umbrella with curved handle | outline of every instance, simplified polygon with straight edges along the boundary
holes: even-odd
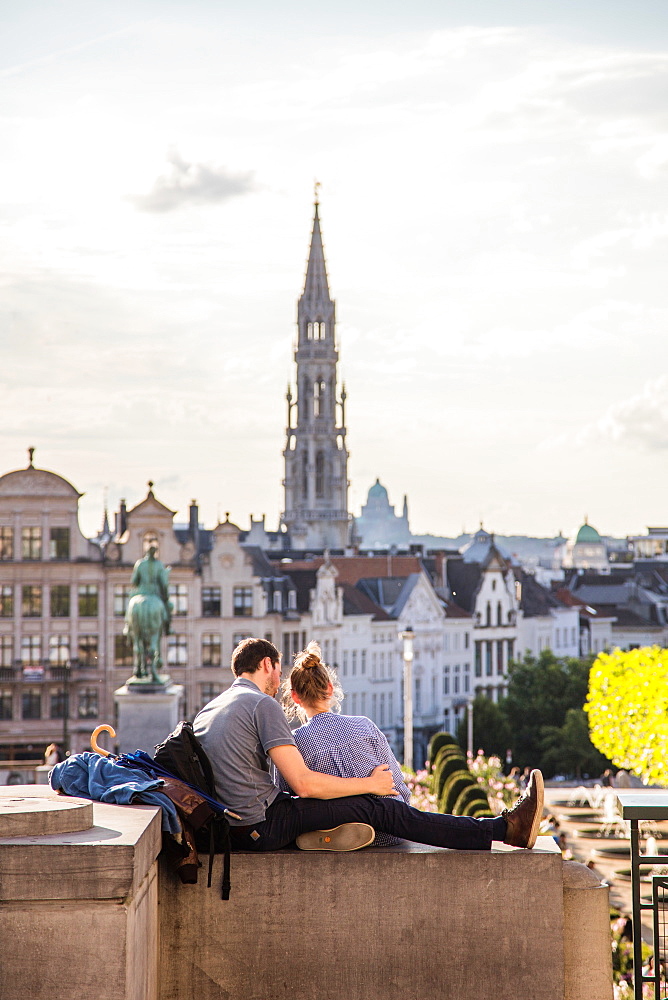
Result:
[[[111,752],[99,746],[97,742],[97,739],[102,732],[107,732],[112,739],[115,738],[116,734],[115,730],[109,724],[102,724],[95,729],[91,735],[90,741],[93,751],[104,757],[114,756]]]

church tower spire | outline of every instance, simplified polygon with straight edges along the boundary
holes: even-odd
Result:
[[[335,338],[335,304],[330,295],[322,237],[316,188],[313,226],[304,286],[297,308],[296,393],[288,389],[288,424],[286,433],[283,523],[290,532],[292,549],[341,550],[348,545],[351,521],[348,511],[348,490],[345,415],[345,392],[339,393],[337,378],[338,353]]]

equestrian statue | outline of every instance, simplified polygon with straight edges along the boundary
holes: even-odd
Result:
[[[126,610],[124,633],[132,640],[134,666],[132,679],[129,683],[146,683],[165,684],[169,678],[160,675],[162,664],[160,645],[162,635],[170,632],[172,606],[169,600],[169,571],[156,556],[156,547],[152,544],[144,557],[135,563],[131,580],[133,591]]]

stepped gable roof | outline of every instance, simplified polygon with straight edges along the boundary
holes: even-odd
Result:
[[[343,583],[341,586],[343,593],[343,607],[344,615],[365,614],[372,615],[372,620],[377,621],[392,621],[391,616],[370,598],[366,592],[357,586],[354,586],[348,583]]]
[[[468,563],[461,559],[455,560],[448,560],[446,569],[448,585],[453,599],[457,605],[470,612],[474,612],[475,597],[481,582],[482,568],[478,563]]]
[[[522,585],[522,592],[520,604],[521,609],[526,617],[548,616],[553,609],[562,606],[562,602],[538,582],[533,575],[520,571],[514,574]]]

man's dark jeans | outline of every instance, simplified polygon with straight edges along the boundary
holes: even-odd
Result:
[[[440,847],[464,850],[489,850],[493,838],[494,820],[421,812],[392,797],[378,797],[371,795],[359,795],[326,800],[293,797],[282,791],[266,811],[265,820],[259,824],[238,829],[230,827],[233,850],[274,851],[293,843],[298,835],[315,830],[330,829],[344,823],[353,822],[367,823],[377,831],[387,833],[404,839]]]

